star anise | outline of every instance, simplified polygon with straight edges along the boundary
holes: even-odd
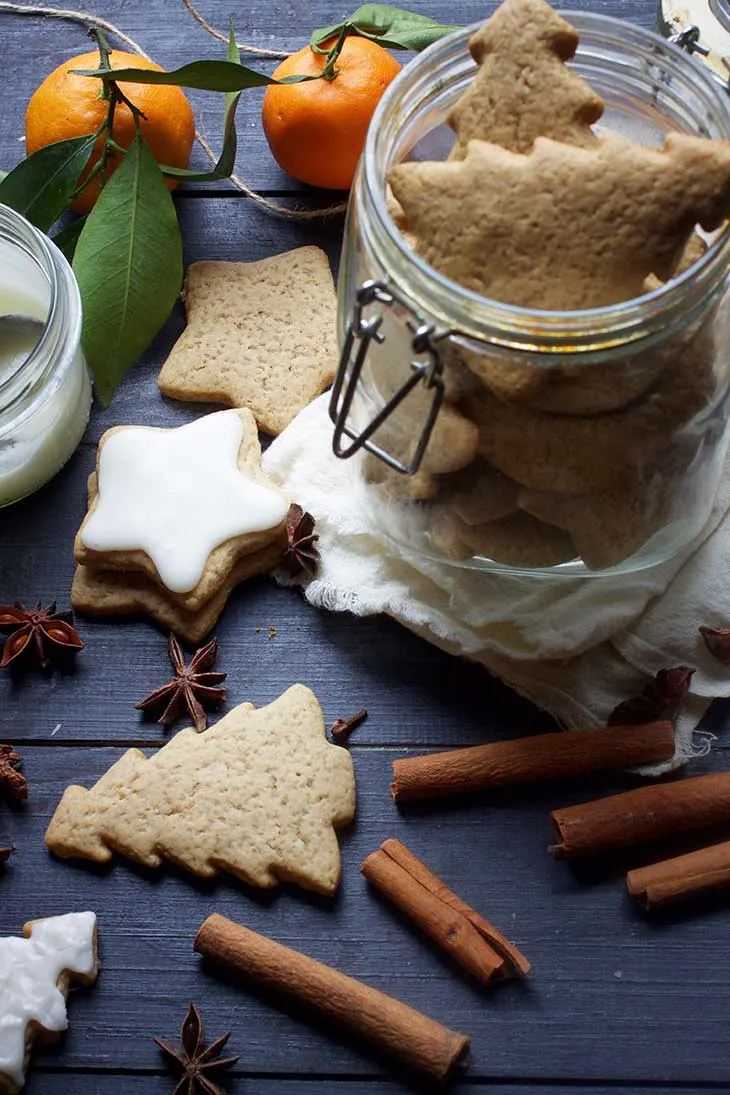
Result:
[[[661,719],[671,719],[677,712],[689,688],[695,669],[685,666],[678,666],[658,671],[653,680],[638,694],[620,703],[615,707],[608,720],[608,726],[637,725]]]
[[[238,1061],[238,1056],[223,1058],[219,1057],[230,1036],[230,1032],[223,1035],[206,1048],[203,1023],[197,1007],[191,1002],[181,1030],[181,1051],[168,1041],[155,1037],[154,1040],[164,1055],[168,1064],[179,1074],[180,1079],[172,1095],[224,1095],[224,1090],[207,1077],[210,1072],[230,1067]]]
[[[0,788],[8,797],[19,801],[28,797],[28,783],[26,777],[20,772],[16,770],[17,766],[22,763],[22,757],[9,744],[0,744]]]
[[[185,713],[191,718],[196,730],[200,732],[207,727],[206,709],[217,708],[225,700],[226,690],[218,687],[226,678],[227,674],[223,672],[208,672],[217,657],[218,645],[216,638],[195,652],[189,665],[186,665],[182,649],[174,634],[169,634],[168,651],[175,675],[168,683],[154,691],[135,705],[135,709],[146,711],[162,710],[158,723],[169,727]]]
[[[74,615],[70,612],[56,613],[56,602],[52,601],[44,610],[39,601],[34,609],[28,609],[22,604],[0,606],[0,631],[11,633],[5,643],[0,664],[0,669],[16,663],[26,654],[36,659],[42,668],[47,668],[52,660],[57,660],[63,655],[74,654],[85,646],[72,624]]]
[[[730,665],[730,628],[714,628],[707,626],[701,626],[699,630],[710,653],[721,662],[726,665]]]
[[[288,545],[280,566],[290,577],[295,578],[302,574],[315,575],[319,562],[319,553],[315,545],[318,537],[314,531],[315,523],[313,516],[303,510],[299,504],[292,504],[287,515],[286,526]]]
[[[339,740],[348,736],[351,732],[355,728],[366,719],[368,714],[367,709],[363,709],[350,716],[338,718],[332,725],[330,729],[330,733],[333,740]]]

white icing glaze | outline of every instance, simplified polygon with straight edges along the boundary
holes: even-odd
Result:
[[[124,428],[111,436],[103,445],[99,459],[98,502],[82,533],[83,543],[90,549],[100,551],[144,550],[153,562],[164,585],[174,593],[187,593],[198,584],[211,551],[232,537],[272,529],[282,522],[289,506],[281,494],[257,482],[238,469],[237,458],[244,427],[236,411],[220,411],[175,429]]]
[[[59,1032],[67,1029],[66,1001],[56,984],[64,969],[82,975],[91,976],[95,968],[94,930],[97,918],[93,912],[79,912],[39,920],[33,924],[31,938],[8,937],[0,938],[0,1073],[6,1073],[16,1085],[22,1086],[24,1078],[25,1040],[27,1025],[33,1020],[47,1031]]]

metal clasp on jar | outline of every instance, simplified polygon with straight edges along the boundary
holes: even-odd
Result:
[[[329,414],[334,425],[333,450],[336,456],[345,460],[361,449],[372,453],[392,468],[406,475],[413,475],[419,468],[429,441],[444,395],[443,370],[436,344],[441,339],[448,336],[448,331],[438,331],[434,324],[423,322],[403,296],[383,282],[373,280],[363,283],[357,293],[330,399]],[[406,324],[412,336],[411,347],[410,374],[402,385],[369,422],[358,433],[348,420],[371,342],[383,344],[387,337],[381,329],[385,311],[398,305],[407,315]],[[420,383],[432,394],[424,424],[410,460],[406,463],[371,440],[376,432]],[[381,305],[380,310],[373,314],[365,314],[374,305]],[[345,436],[352,442],[348,445],[344,443]]]
[[[724,87],[726,91],[730,91],[730,5],[727,0],[660,0],[660,28],[670,41],[691,55],[696,55],[708,67],[712,74]]]

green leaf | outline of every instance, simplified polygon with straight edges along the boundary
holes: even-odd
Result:
[[[2,181],[8,174],[8,172],[0,170],[0,181]]]
[[[95,377],[102,404],[107,405],[126,370],[145,350],[166,320],[175,302],[182,280],[182,241],[174,205],[161,172],[143,138],[138,134],[119,166],[103,189],[81,232],[76,248],[73,267],[80,286],[83,306],[83,349]]]
[[[324,42],[339,36],[346,23],[339,24],[319,29],[313,31],[310,37],[310,47],[317,52]]]
[[[23,161],[0,182],[0,203],[6,204],[22,214],[39,229],[46,232],[68,206],[74,194],[78,180],[89,160],[98,134],[91,134],[54,143],[39,150]]]
[[[237,150],[237,135],[235,125],[235,114],[241,95],[241,91],[225,93],[225,106],[223,144],[220,157],[212,170],[202,172],[184,168],[178,168],[162,165],[161,170],[165,176],[191,182],[213,182],[230,176],[234,170]],[[228,51],[228,62],[240,65],[240,53],[237,47],[233,25],[231,21]]]
[[[353,32],[377,42],[387,48],[420,51],[446,35],[460,28],[456,26],[441,24],[426,16],[406,11],[387,4],[369,3],[358,8],[348,20]],[[331,27],[313,32],[310,43],[318,46],[334,33],[341,29],[341,25],[336,28]]]
[[[177,86],[202,90],[233,93],[242,91],[248,88],[280,83],[295,83],[319,78],[319,76],[290,76],[280,81],[231,61],[213,60],[199,60],[168,72],[133,68],[115,69],[71,70],[80,75],[101,78],[110,77],[119,82]]]
[[[76,218],[63,228],[58,231],[51,239],[54,243],[64,255],[68,262],[72,262],[78,240],[86,222],[86,216],[81,216]]]

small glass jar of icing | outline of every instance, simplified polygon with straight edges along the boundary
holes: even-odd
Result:
[[[633,572],[666,560],[692,541],[708,520],[724,465],[730,433],[730,229],[726,224],[692,268],[637,298],[592,311],[534,311],[483,298],[438,273],[418,255],[386,184],[390,167],[406,159],[445,160],[455,137],[445,120],[476,74],[467,45],[476,25],[444,38],[421,54],[388,88],[375,113],[350,201],[339,281],[339,335],[342,359],[329,412],[335,423],[334,452],[359,460],[372,522],[393,541],[447,565],[557,577]],[[572,66],[607,104],[596,132],[615,131],[641,145],[660,145],[667,131],[730,140],[730,97],[713,75],[675,46],[647,30],[595,13],[573,11],[566,15],[581,37]],[[465,433],[476,425],[479,439],[466,456]]]
[[[81,348],[81,302],[78,286],[68,262],[52,242],[14,210],[0,204],[0,315],[25,315],[40,320],[40,338],[31,337],[26,345],[3,345],[0,337],[0,506],[10,505],[35,491],[57,473],[77,448],[87,424],[91,405],[91,383]]]

